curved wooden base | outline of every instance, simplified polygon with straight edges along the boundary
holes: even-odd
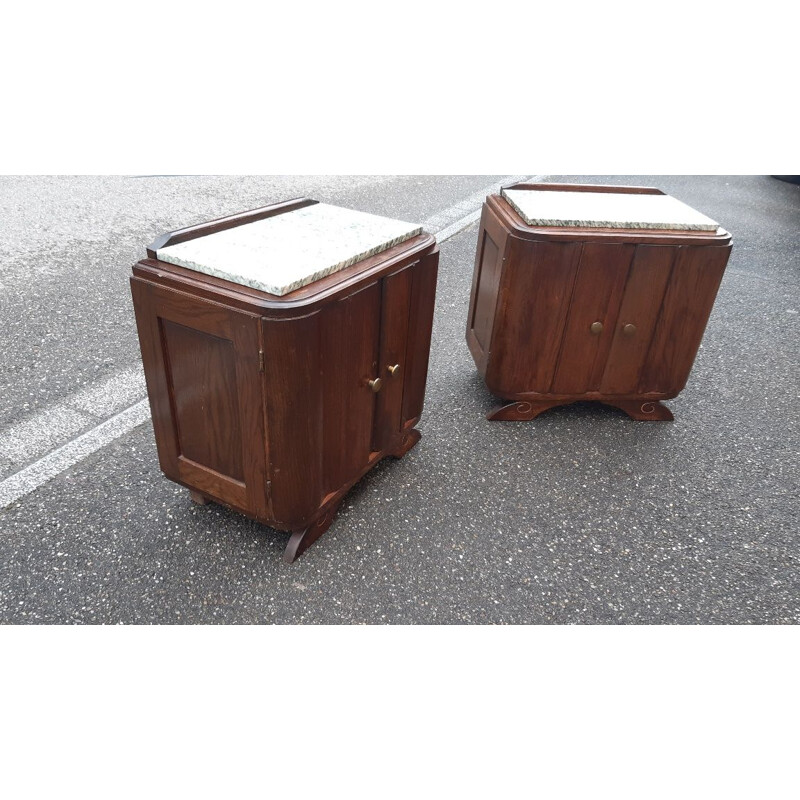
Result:
[[[326,532],[332,523],[341,503],[337,502],[324,513],[303,530],[292,533],[285,550],[283,558],[286,563],[292,563],[312,544]]]
[[[357,480],[353,480],[337,494],[337,499],[321,514],[309,524],[306,528],[292,533],[284,552],[284,561],[291,564],[310,546],[326,532],[334,520],[343,499],[347,492]],[[399,460],[414,447],[421,440],[421,433],[414,428],[410,428],[403,433],[394,449],[374,454],[377,458],[371,460],[369,466],[365,468],[359,479],[382,457],[388,456]],[[193,502],[200,505],[205,505],[213,501],[197,490],[190,490],[190,496]],[[263,523],[269,525],[271,520],[259,519]]]
[[[397,448],[393,451],[388,453],[389,456],[399,460],[416,445],[421,438],[421,433],[415,429],[411,429],[406,432]]]
[[[596,401],[620,409],[633,419],[640,421],[672,421],[674,417],[669,409],[657,400],[591,397],[582,396],[554,399],[518,400],[505,405],[496,406],[486,416],[487,420],[516,421],[524,421],[531,420],[550,408],[582,401]]]
[[[623,411],[630,417],[635,420],[644,421],[673,421],[674,417],[670,410],[659,401],[652,401],[630,400],[631,401],[617,400],[610,401],[602,400],[604,404],[616,407]]]
[[[553,407],[573,401],[556,400],[550,401],[524,401],[516,401],[506,405],[495,406],[486,416],[487,420],[514,421],[524,421],[533,419],[545,411]]]

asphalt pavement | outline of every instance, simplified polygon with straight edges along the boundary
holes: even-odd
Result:
[[[151,423],[147,419],[0,511],[0,622],[23,623],[800,623],[800,527],[798,523],[800,243],[800,187],[763,176],[547,176],[549,181],[655,185],[717,220],[733,234],[733,252],[692,374],[684,393],[669,402],[675,423],[635,423],[613,408],[582,403],[549,411],[531,423],[489,423],[483,416],[494,402],[476,372],[463,339],[478,227],[475,223],[443,242],[422,440],[403,460],[382,462],[349,493],[332,528],[292,566],[280,559],[288,537],[215,505],[195,507],[184,489],[165,480],[158,467]],[[158,232],[300,194],[443,229],[471,212],[484,189],[504,176],[419,177],[209,178],[155,176],[134,178],[0,178],[0,211],[5,219],[0,241],[0,478],[8,475],[141,398],[140,360],[127,283],[131,266]]]

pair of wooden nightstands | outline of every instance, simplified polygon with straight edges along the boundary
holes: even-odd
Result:
[[[217,501],[274,528],[292,532],[284,557],[292,562],[329,527],[346,492],[384,456],[401,457],[417,443],[427,375],[439,253],[435,238],[412,225],[303,199],[271,206],[167,234],[148,247],[148,257],[134,265],[131,285],[160,465],[166,476],[189,489],[195,502]],[[730,235],[701,215],[653,198],[669,198],[654,189],[517,185],[487,199],[482,216],[467,334],[470,350],[491,391],[512,402],[490,413],[490,419],[529,419],[550,406],[588,399],[616,405],[637,419],[672,419],[660,400],[675,396],[685,384],[730,251]],[[673,229],[619,227],[638,214],[637,225],[673,225]]]

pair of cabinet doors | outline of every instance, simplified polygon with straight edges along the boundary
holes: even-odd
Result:
[[[235,300],[205,283],[199,292],[183,270],[139,262],[131,282],[160,462],[166,477],[272,525],[292,531],[312,519],[327,502],[340,494],[382,456],[402,447],[404,436],[418,420],[422,412],[435,289],[437,260],[422,259],[384,276],[368,278],[334,296],[296,306],[259,307],[258,303]]]
[[[675,396],[683,389],[691,369],[729,256],[729,247],[687,246],[623,243],[526,241],[509,236],[493,215],[485,210],[477,256],[468,341],[489,388],[500,397],[534,394],[568,397]]]

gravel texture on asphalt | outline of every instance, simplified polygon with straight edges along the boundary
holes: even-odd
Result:
[[[765,177],[567,178],[563,180],[655,185],[714,218],[734,234],[734,251],[695,366],[684,393],[669,403],[675,423],[636,423],[612,408],[586,403],[555,409],[528,423],[489,423],[483,416],[495,401],[479,379],[463,340],[477,234],[476,224],[443,245],[422,441],[404,459],[383,461],[349,493],[332,528],[291,567],[280,560],[288,535],[265,528],[217,505],[197,507],[159,472],[150,422],[104,448],[0,514],[0,621],[11,623],[800,623],[800,526],[798,522],[798,313],[800,306],[798,247],[800,188]]]
[[[91,176],[67,177],[2,177],[0,181],[0,322],[2,326],[0,428],[47,406],[85,386],[90,386],[140,360],[128,281],[132,264],[145,256],[145,248],[158,234],[229,214],[302,195],[346,207],[419,223],[497,180],[499,176],[179,176],[175,177]]]

